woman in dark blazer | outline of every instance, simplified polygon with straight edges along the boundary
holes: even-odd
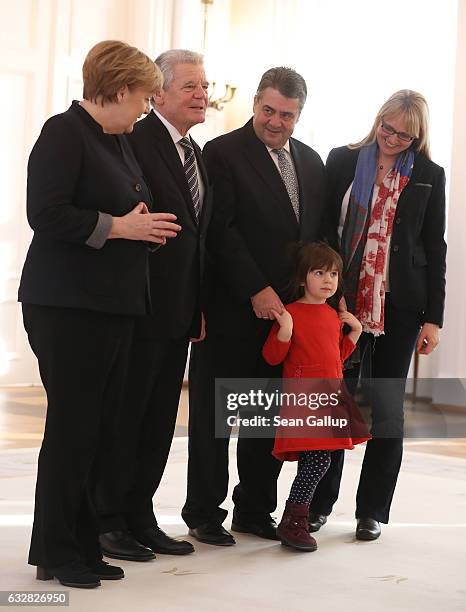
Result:
[[[428,131],[428,109],[424,96],[409,90],[401,90],[392,95],[379,110],[370,133],[361,142],[331,150],[327,161],[328,189],[326,232],[328,240],[341,251],[345,265],[345,297],[348,309],[360,319],[364,331],[359,342],[359,363],[352,363],[345,376],[371,378],[372,438],[367,444],[357,495],[356,516],[358,520],[356,538],[364,540],[373,540],[380,536],[380,522],[386,523],[401,463],[403,427],[403,398],[406,378],[414,349],[421,354],[429,354],[438,345],[444,310],[446,262],[445,225],[445,171],[430,159]],[[333,453],[331,467],[320,483],[313,499],[310,516],[311,531],[316,531],[325,523],[338,494],[343,464],[343,450]]]
[[[109,453],[118,418],[135,316],[145,314],[147,306],[147,243],[163,244],[179,230],[174,214],[148,213],[150,194],[124,133],[131,132],[136,119],[149,111],[149,99],[161,87],[161,74],[153,62],[137,49],[119,41],[104,41],[92,48],[83,65],[84,99],[46,122],[29,158],[27,197],[28,219],[34,233],[24,266],[19,291],[24,321],[30,344],[38,359],[41,377],[47,393],[48,405],[44,437],[39,457],[34,520],[29,563],[37,566],[37,578],[46,580],[55,577],[67,586],[90,588],[100,585],[100,579],[123,578],[123,571],[103,563],[98,544],[98,529],[93,516],[90,494],[94,476]]]

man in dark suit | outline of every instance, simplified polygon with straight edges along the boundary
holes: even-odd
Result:
[[[205,237],[211,209],[209,185],[200,150],[187,132],[191,127],[204,121],[208,101],[206,80],[202,55],[184,50],[171,50],[160,55],[156,60],[164,77],[163,89],[153,101],[153,112],[136,125],[130,140],[153,196],[155,209],[174,213],[182,228],[175,249],[169,244],[151,255],[149,268],[151,291],[152,315],[138,319],[126,394],[127,416],[121,427],[122,435],[121,446],[125,461],[125,469],[121,476],[121,489],[114,498],[124,499],[121,504],[97,497],[102,529],[101,546],[106,556],[130,560],[142,560],[153,558],[155,552],[170,554],[188,554],[194,550],[190,542],[172,539],[159,528],[153,510],[152,498],[160,483],[171,446],[190,338],[201,339],[204,334],[201,286],[205,254]]]
[[[291,136],[305,101],[307,91],[304,79],[292,69],[272,68],[263,75],[254,100],[253,117],[245,126],[208,143],[203,152],[214,192],[214,210],[208,238],[209,254],[212,258],[212,269],[209,273],[209,299],[206,315],[207,341],[193,347],[190,370],[189,462],[187,499],[182,514],[192,536],[203,542],[218,545],[235,544],[233,536],[221,526],[228,512],[220,507],[228,492],[228,438],[215,438],[215,378],[246,378],[280,376],[280,371],[267,365],[262,358],[261,350],[272,322],[272,310],[281,311],[288,297],[286,288],[290,278],[291,266],[288,245],[299,240],[311,241],[318,238],[324,195],[324,166],[317,153]],[[240,430],[237,453],[240,482],[232,494],[235,505],[232,529],[276,540],[276,526],[270,514],[276,507],[276,481],[282,464],[271,456],[273,438],[254,439],[243,437]]]

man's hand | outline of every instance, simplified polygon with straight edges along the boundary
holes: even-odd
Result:
[[[173,222],[178,218],[174,214],[168,213],[149,213],[145,202],[139,202],[133,210],[121,217],[113,217],[112,228],[108,238],[120,238],[132,240],[136,240],[161,244],[166,244],[166,239],[176,237],[178,232],[181,230],[181,226]]]
[[[205,318],[203,313],[201,313],[201,328],[199,337],[195,338],[190,338],[190,342],[193,343],[201,342],[205,339],[206,335]]]
[[[272,287],[268,286],[250,298],[254,312],[257,318],[266,319],[274,319],[273,310],[280,314],[283,311],[284,307],[279,297]]]
[[[435,324],[431,323],[425,323],[422,327],[417,341],[416,348],[416,353],[427,355],[431,353],[436,347],[440,341],[440,335],[439,326]]]

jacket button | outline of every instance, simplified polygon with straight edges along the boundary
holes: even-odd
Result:
[[[394,245],[392,250],[394,251],[392,252],[398,252],[399,248],[399,246],[398,245]]]
[[[397,224],[399,224],[401,221],[400,217],[399,219],[398,217],[395,222]]]
[[[134,188],[135,188],[136,191],[139,192],[143,189],[142,188],[141,184],[137,183]]]

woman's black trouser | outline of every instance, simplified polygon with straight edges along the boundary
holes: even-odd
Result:
[[[107,466],[110,456],[114,461],[115,453],[112,447],[117,431],[134,322],[134,317],[75,309],[23,304],[23,317],[30,344],[38,359],[41,377],[47,394],[48,405],[44,436],[39,456],[33,529],[29,558],[29,564],[54,567],[78,560],[89,562],[101,557],[98,542],[98,528],[91,500],[93,483],[100,473],[105,472],[109,490],[116,490],[113,481],[118,479],[119,465]]]
[[[362,334],[360,341],[362,359],[360,365],[344,373],[346,379],[354,379],[360,375],[363,381],[370,379],[370,395],[372,415],[372,439],[367,442],[356,499],[356,518],[371,518],[384,523],[388,522],[390,508],[401,464],[403,448],[403,399],[406,379],[421,323],[420,314],[395,307],[391,303],[390,294],[386,294],[385,307],[385,334],[375,338],[370,334]],[[333,451],[330,467],[318,485],[311,503],[311,511],[320,514],[329,515],[338,496],[344,461],[344,450]],[[347,380],[348,386],[352,383]]]

